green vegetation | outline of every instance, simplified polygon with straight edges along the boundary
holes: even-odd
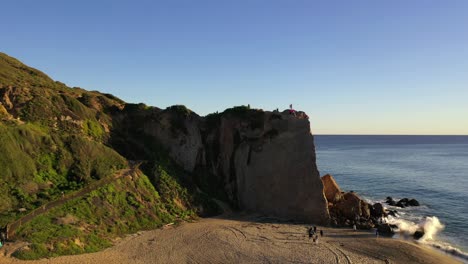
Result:
[[[88,119],[83,124],[83,130],[85,134],[90,136],[95,139],[99,141],[100,140],[105,136],[105,133],[102,127],[98,122]]]
[[[74,190],[87,183],[105,177],[126,166],[126,160],[113,150],[95,141],[76,136],[61,136],[54,133],[47,133],[47,129],[31,123],[20,125],[7,126],[0,123],[0,175],[0,198],[2,202],[0,206],[0,225],[4,225],[13,218],[19,216],[16,209],[23,208],[31,210],[40,205],[57,198],[63,192]]]
[[[187,106],[181,105],[174,105],[167,108],[166,107],[166,111],[169,111],[174,112],[181,116],[187,117],[193,112],[186,107]]]
[[[42,87],[47,86],[51,87],[57,85],[48,76],[41,72],[35,69],[29,67],[23,64],[19,61],[3,53],[0,53],[0,85],[22,85]]]
[[[173,135],[176,135],[178,131],[182,131],[184,134],[188,134],[188,131],[186,127],[185,123],[192,113],[186,106],[182,105],[176,105],[168,107],[163,111],[171,114],[170,119],[171,124],[171,128]]]
[[[232,117],[248,121],[251,129],[263,128],[264,124],[264,111],[260,109],[252,109],[248,106],[243,105],[241,106],[236,106],[232,108],[227,109],[221,113],[217,113],[219,112],[209,114],[205,117],[206,123],[208,129],[212,129],[218,127],[223,116]]]
[[[30,246],[14,253],[17,258],[32,259],[97,251],[110,246],[116,237],[140,230],[154,228],[170,222],[191,219],[198,215],[211,215],[219,213],[220,209],[208,194],[199,191],[197,184],[222,196],[221,189],[210,185],[209,180],[214,179],[213,175],[196,176],[188,174],[169,158],[167,150],[148,133],[144,124],[149,120],[156,124],[161,121],[161,115],[168,115],[174,135],[187,132],[186,122],[196,115],[184,106],[178,105],[162,110],[142,104],[127,104],[113,95],[69,87],[62,83],[54,81],[42,72],[27,66],[0,52],[0,200],[0,226],[5,226],[46,203],[60,199],[62,195],[81,190],[101,179],[111,177],[116,171],[127,167],[127,160],[147,160],[142,168],[144,175],[118,179],[82,197],[77,198],[34,218],[16,230],[17,239],[29,242]]]
[[[85,197],[71,201],[45,215],[40,216],[18,229],[18,236],[31,243],[31,247],[16,252],[14,256],[23,259],[36,259],[46,257],[94,252],[101,250],[112,245],[112,240],[116,237],[142,230],[158,227],[176,220],[189,219],[194,216],[193,212],[176,203],[169,205],[163,202],[160,195],[153,186],[145,175],[141,175],[132,179],[127,178],[121,179],[90,193]],[[170,180],[167,174],[162,177],[171,187],[180,188]],[[177,196],[177,191],[174,191],[174,198],[183,199]]]

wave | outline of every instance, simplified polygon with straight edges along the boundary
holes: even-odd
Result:
[[[405,235],[405,236],[409,236],[413,235],[417,231],[424,231],[424,234],[417,242],[421,244],[428,245],[447,253],[455,256],[464,260],[468,260],[468,253],[461,250],[453,246],[448,243],[442,241],[436,240],[436,235],[442,231],[445,227],[436,216],[428,217],[423,218],[417,223],[407,220],[390,216],[384,219],[389,224],[395,225],[399,228],[396,231]]]

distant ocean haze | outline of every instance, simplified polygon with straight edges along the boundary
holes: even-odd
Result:
[[[407,197],[416,199],[421,203],[421,207],[397,208],[401,216],[398,221],[407,221],[409,225],[427,222],[434,222],[434,226],[438,225],[437,221],[427,217],[436,217],[445,228],[434,235],[433,242],[443,248],[455,247],[468,253],[468,211],[466,207],[468,200],[468,136],[365,136],[317,135],[315,141],[317,156],[317,165],[322,176],[328,173],[332,174],[340,186],[345,191],[354,191],[371,202],[383,202],[388,195],[396,199]]]

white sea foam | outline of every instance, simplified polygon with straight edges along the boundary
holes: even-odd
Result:
[[[434,240],[437,233],[443,230],[445,226],[440,222],[438,218],[434,216],[430,217],[426,217],[417,223],[407,220],[401,218],[397,218],[390,216],[386,217],[386,222],[397,226],[400,233],[413,234],[419,230],[424,231],[424,236],[419,240],[422,242]]]
[[[398,232],[403,234],[407,236],[414,234],[418,230],[424,231],[424,236],[419,239],[417,243],[425,244],[431,246],[460,258],[464,261],[468,260],[468,253],[464,252],[448,243],[442,241],[436,240],[436,235],[443,230],[445,226],[442,224],[438,218],[434,216],[430,217],[426,217],[422,219],[417,223],[407,220],[390,216],[385,219],[387,223],[395,225],[398,227]]]

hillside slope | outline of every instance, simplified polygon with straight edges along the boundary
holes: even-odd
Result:
[[[109,245],[116,236],[180,219],[217,214],[221,211],[211,197],[229,202],[235,208],[292,219],[327,224],[329,217],[322,185],[315,162],[314,142],[305,113],[271,112],[245,107],[236,107],[203,118],[181,105],[161,109],[140,104],[128,104],[112,95],[67,86],[5,54],[0,53],[0,198],[3,202],[0,206],[0,224],[4,226],[35,208],[69,193],[85,187],[100,179],[110,177],[118,170],[128,167],[128,160],[142,160],[141,173],[131,179],[122,179],[89,196],[77,199],[26,225],[17,233],[20,238],[32,243],[30,247],[18,252],[18,257],[31,258],[95,251]],[[99,214],[101,207],[95,205],[105,205],[106,211]],[[143,223],[135,222],[136,213]]]

